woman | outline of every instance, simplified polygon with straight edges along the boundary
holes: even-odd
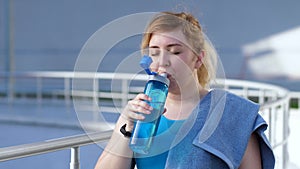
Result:
[[[259,107],[254,103],[222,90],[209,90],[209,84],[215,75],[215,65],[216,56],[206,41],[200,25],[196,18],[187,13],[179,13],[163,12],[155,17],[148,25],[142,41],[142,48],[152,59],[151,70],[160,73],[167,73],[170,84],[164,112],[161,118],[158,131],[148,155],[144,155],[133,153],[128,146],[130,138],[123,135],[119,129],[126,123],[125,131],[132,132],[134,125],[133,120],[143,120],[147,114],[151,113],[152,108],[143,101],[152,100],[146,94],[138,94],[133,100],[129,101],[117,122],[111,139],[96,164],[95,168],[114,169],[129,169],[135,162],[138,169],[183,168],[211,168],[215,169],[234,168],[247,169],[274,168],[274,158],[273,153],[263,132],[266,128],[266,124],[258,112]]]

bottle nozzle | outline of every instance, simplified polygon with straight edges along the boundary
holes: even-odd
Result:
[[[155,72],[151,72],[149,68],[151,63],[152,63],[152,61],[151,57],[150,57],[146,55],[144,55],[140,62],[140,65],[145,71],[148,75],[154,75],[158,74]]]

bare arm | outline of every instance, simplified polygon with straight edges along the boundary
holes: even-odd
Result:
[[[247,146],[246,151],[244,155],[240,166],[239,169],[261,169],[262,167],[261,157],[260,153],[260,149],[258,139],[256,134],[254,133],[253,132],[250,138]]]
[[[129,147],[129,138],[124,137],[120,132],[120,128],[126,123],[126,131],[133,131],[133,120],[143,120],[144,116],[138,113],[150,114],[151,107],[142,100],[151,100],[148,96],[144,94],[138,94],[136,98],[128,102],[128,103],[118,120],[111,138],[107,145],[105,149],[100,156],[94,169],[129,169],[132,161],[133,153]]]
[[[122,169],[129,169],[131,164],[133,153],[129,148],[128,143],[129,145],[129,138],[124,137],[120,132],[119,130],[122,125],[126,123],[126,120],[122,117],[120,117],[117,123],[111,138],[106,147],[99,158],[95,167],[95,169],[117,169],[115,168]]]

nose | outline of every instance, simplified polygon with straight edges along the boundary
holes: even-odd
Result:
[[[160,54],[159,61],[159,66],[162,67],[166,67],[170,66],[171,62],[170,61],[170,57],[167,51],[163,50],[162,50]]]

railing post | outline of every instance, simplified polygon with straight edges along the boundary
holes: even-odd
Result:
[[[249,93],[247,92],[249,92],[248,87],[243,87],[243,94],[245,98],[248,98]]]
[[[80,162],[80,156],[79,158],[80,154],[79,151],[79,147],[72,147],[71,150],[71,156],[70,165],[70,169],[80,169],[80,164],[79,160]]]
[[[122,107],[125,107],[126,106],[129,92],[128,89],[129,85],[128,87],[128,83],[127,79],[123,79],[122,82]]]
[[[94,121],[98,121],[98,117],[99,101],[99,80],[98,78],[94,78],[93,81],[93,119]]]
[[[8,50],[6,57],[7,62],[6,71],[9,72],[8,77],[8,83],[7,81],[8,87],[8,102],[12,103],[14,98],[15,90],[15,78],[14,74],[15,70],[15,56],[14,49],[15,51],[14,30],[14,2],[13,0],[9,0],[6,4],[6,9],[7,21],[6,26],[7,30],[5,34],[3,35],[6,35],[6,43]]]
[[[37,89],[36,88],[37,92],[37,95],[38,103],[41,103],[42,99],[42,77],[36,77]]]
[[[70,95],[71,97],[70,93],[71,95],[70,90],[70,78],[65,77],[64,80],[64,93],[65,103],[68,107],[70,104],[70,97],[71,99]]]
[[[289,121],[288,122],[289,118],[289,98],[287,102],[286,102],[282,105],[283,107],[283,135],[284,141],[289,135],[289,129],[288,125]],[[288,151],[288,142],[285,142],[282,146],[282,154],[283,164],[283,168],[286,168],[287,164],[288,160],[289,162]]]
[[[268,110],[268,117],[269,119],[268,118],[269,122],[268,131],[269,129],[268,138],[270,143],[272,146],[273,141],[272,138],[273,140],[272,133],[273,128],[272,123],[272,109],[271,106]]]
[[[264,101],[265,95],[265,90],[261,89],[259,91],[259,102],[257,102],[261,105],[264,104],[265,100]]]
[[[9,73],[5,75],[7,79],[7,94],[8,102],[11,103],[13,102],[15,93],[14,81],[15,79],[14,74],[10,73]]]

